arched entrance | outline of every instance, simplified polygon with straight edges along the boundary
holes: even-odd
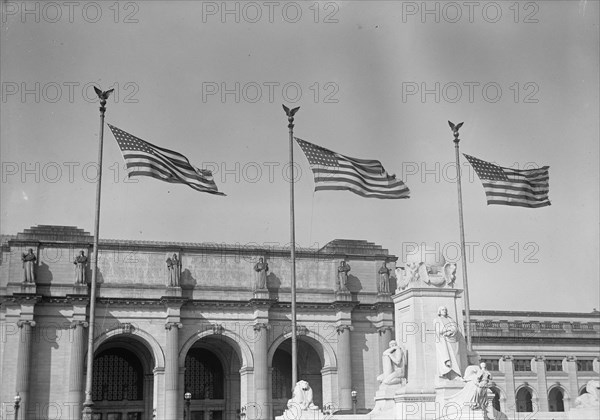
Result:
[[[240,405],[240,374],[241,362],[236,352],[230,344],[220,336],[215,335],[202,338],[194,343],[187,352],[185,358],[185,371],[183,381],[184,392],[190,392],[192,396],[190,407],[190,420],[233,420],[237,418]]]
[[[500,395],[500,391],[497,387],[493,387],[488,388],[491,390],[494,395],[494,397],[492,401],[492,405],[495,411],[501,412]]]
[[[153,375],[154,361],[146,346],[132,338],[118,336],[103,343],[95,353],[93,364],[92,397],[94,404],[94,413],[99,414],[98,418],[109,420],[142,420],[152,416],[153,398]]]
[[[281,415],[285,409],[287,402],[292,397],[292,385],[291,372],[292,368],[291,351],[291,339],[285,339],[275,351],[273,357],[271,364],[271,393],[274,415]],[[304,380],[309,383],[313,391],[313,403],[321,408],[323,407],[323,386],[321,374],[323,364],[318,354],[312,345],[302,339],[299,339],[297,349],[298,359],[297,364],[298,380]]]
[[[530,389],[526,387],[523,387],[517,392],[516,397],[517,412],[533,412],[532,393]]]
[[[548,399],[549,407],[549,411],[554,412],[565,412],[564,403],[564,395],[562,391],[559,387],[555,387],[549,392]]]

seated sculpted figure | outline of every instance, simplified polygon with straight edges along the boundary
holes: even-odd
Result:
[[[304,380],[299,380],[296,384],[294,388],[292,398],[288,401],[287,405],[288,409],[300,408],[302,410],[315,409],[319,408],[313,403],[313,391],[308,382]]]
[[[392,340],[389,344],[389,348],[383,352],[382,357],[383,373],[377,377],[378,381],[385,385],[401,384],[406,377],[406,352],[398,345],[396,341]]]
[[[596,380],[589,380],[586,386],[586,393],[583,394],[576,398],[575,404],[577,408],[585,408],[600,407],[600,381]]]
[[[491,374],[487,369],[485,363],[481,363],[479,366],[473,365],[467,367],[464,374],[463,379],[466,383],[465,387],[460,391],[448,399],[448,401],[453,402],[461,406],[466,406],[473,410],[486,410],[488,404],[487,393],[492,378]]]

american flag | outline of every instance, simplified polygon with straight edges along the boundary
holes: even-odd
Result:
[[[364,197],[386,199],[394,199],[409,198],[410,190],[401,180],[397,180],[394,175],[388,175],[380,162],[376,160],[357,159],[342,155],[295,137],[308,160],[314,175],[315,191],[332,190],[348,190]]]
[[[483,185],[486,195],[488,205],[493,204],[535,208],[547,206],[551,204],[548,197],[549,187],[549,166],[534,169],[526,170],[513,169],[499,166],[476,158],[465,154],[465,156],[475,170]]]
[[[138,138],[112,125],[108,124],[120,148],[126,163],[129,177],[136,176],[148,176],[168,182],[185,184],[198,191],[219,195],[226,195],[218,191],[213,179],[211,171],[199,169],[193,166],[185,156],[177,152],[156,146]]]

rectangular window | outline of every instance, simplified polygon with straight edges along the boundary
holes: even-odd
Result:
[[[546,359],[545,363],[546,365],[546,371],[551,372],[562,372],[562,359]]]
[[[514,359],[513,363],[514,365],[514,371],[519,372],[526,372],[531,371],[531,363],[530,359]]]
[[[481,359],[481,362],[486,363],[486,366],[489,371],[495,371],[495,372],[499,371],[499,359]]]
[[[593,370],[593,360],[591,359],[580,359],[578,360],[577,361],[577,370],[579,371],[588,372],[592,372]]]

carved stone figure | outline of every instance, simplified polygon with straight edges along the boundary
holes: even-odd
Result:
[[[269,269],[268,265],[261,256],[256,264],[255,263],[254,269],[256,273],[255,290],[262,290],[266,289],[267,285],[267,273]]]
[[[345,260],[342,260],[339,265],[337,271],[338,271],[337,286],[337,290],[340,291],[348,291],[347,286],[348,273],[351,269],[351,267],[347,264]]]
[[[387,267],[385,261],[384,261],[378,271],[379,275],[378,286],[378,293],[382,293],[389,294],[390,292],[390,285],[389,287],[390,279],[390,271]]]
[[[167,266],[167,276],[168,274],[167,282],[168,287],[180,287],[180,278],[181,264],[177,256],[177,254],[173,254],[173,257],[167,258],[166,262]]]
[[[75,266],[75,284],[86,284],[86,267],[88,259],[85,255],[83,249],[75,259],[73,263]]]
[[[389,344],[389,348],[382,353],[382,357],[383,373],[377,377],[378,381],[385,385],[392,385],[402,383],[406,376],[406,353],[402,347],[398,345],[396,341],[392,340]]]
[[[480,363],[479,366],[473,365],[466,367],[463,379],[466,383],[465,387],[446,401],[456,402],[460,406],[467,406],[472,410],[486,410],[488,403],[487,392],[491,382],[492,377],[491,373],[487,370],[485,363]]]
[[[575,403],[576,408],[596,408],[600,406],[600,381],[596,380],[591,380],[587,382],[586,389],[586,393],[583,394],[576,398]]]
[[[448,311],[445,306],[441,306],[438,310],[438,315],[433,321],[436,339],[435,344],[436,349],[437,371],[438,377],[452,380],[461,376],[459,349],[459,344],[460,332],[457,323],[448,315]]]
[[[27,254],[23,253],[21,258],[23,267],[24,277],[24,283],[35,283],[35,263],[37,259],[35,255],[34,256],[33,251],[30,247]]]
[[[398,276],[398,287],[400,290],[408,288],[411,284],[422,288],[423,284],[436,287],[454,287],[454,283],[456,279],[456,263],[447,262],[440,249],[423,245],[415,249],[406,256],[406,262],[405,267],[400,276]]]
[[[296,384],[294,388],[292,398],[288,401],[287,405],[288,409],[300,408],[302,410],[315,409],[319,408],[313,403],[313,391],[308,382],[304,380],[299,380]]]

